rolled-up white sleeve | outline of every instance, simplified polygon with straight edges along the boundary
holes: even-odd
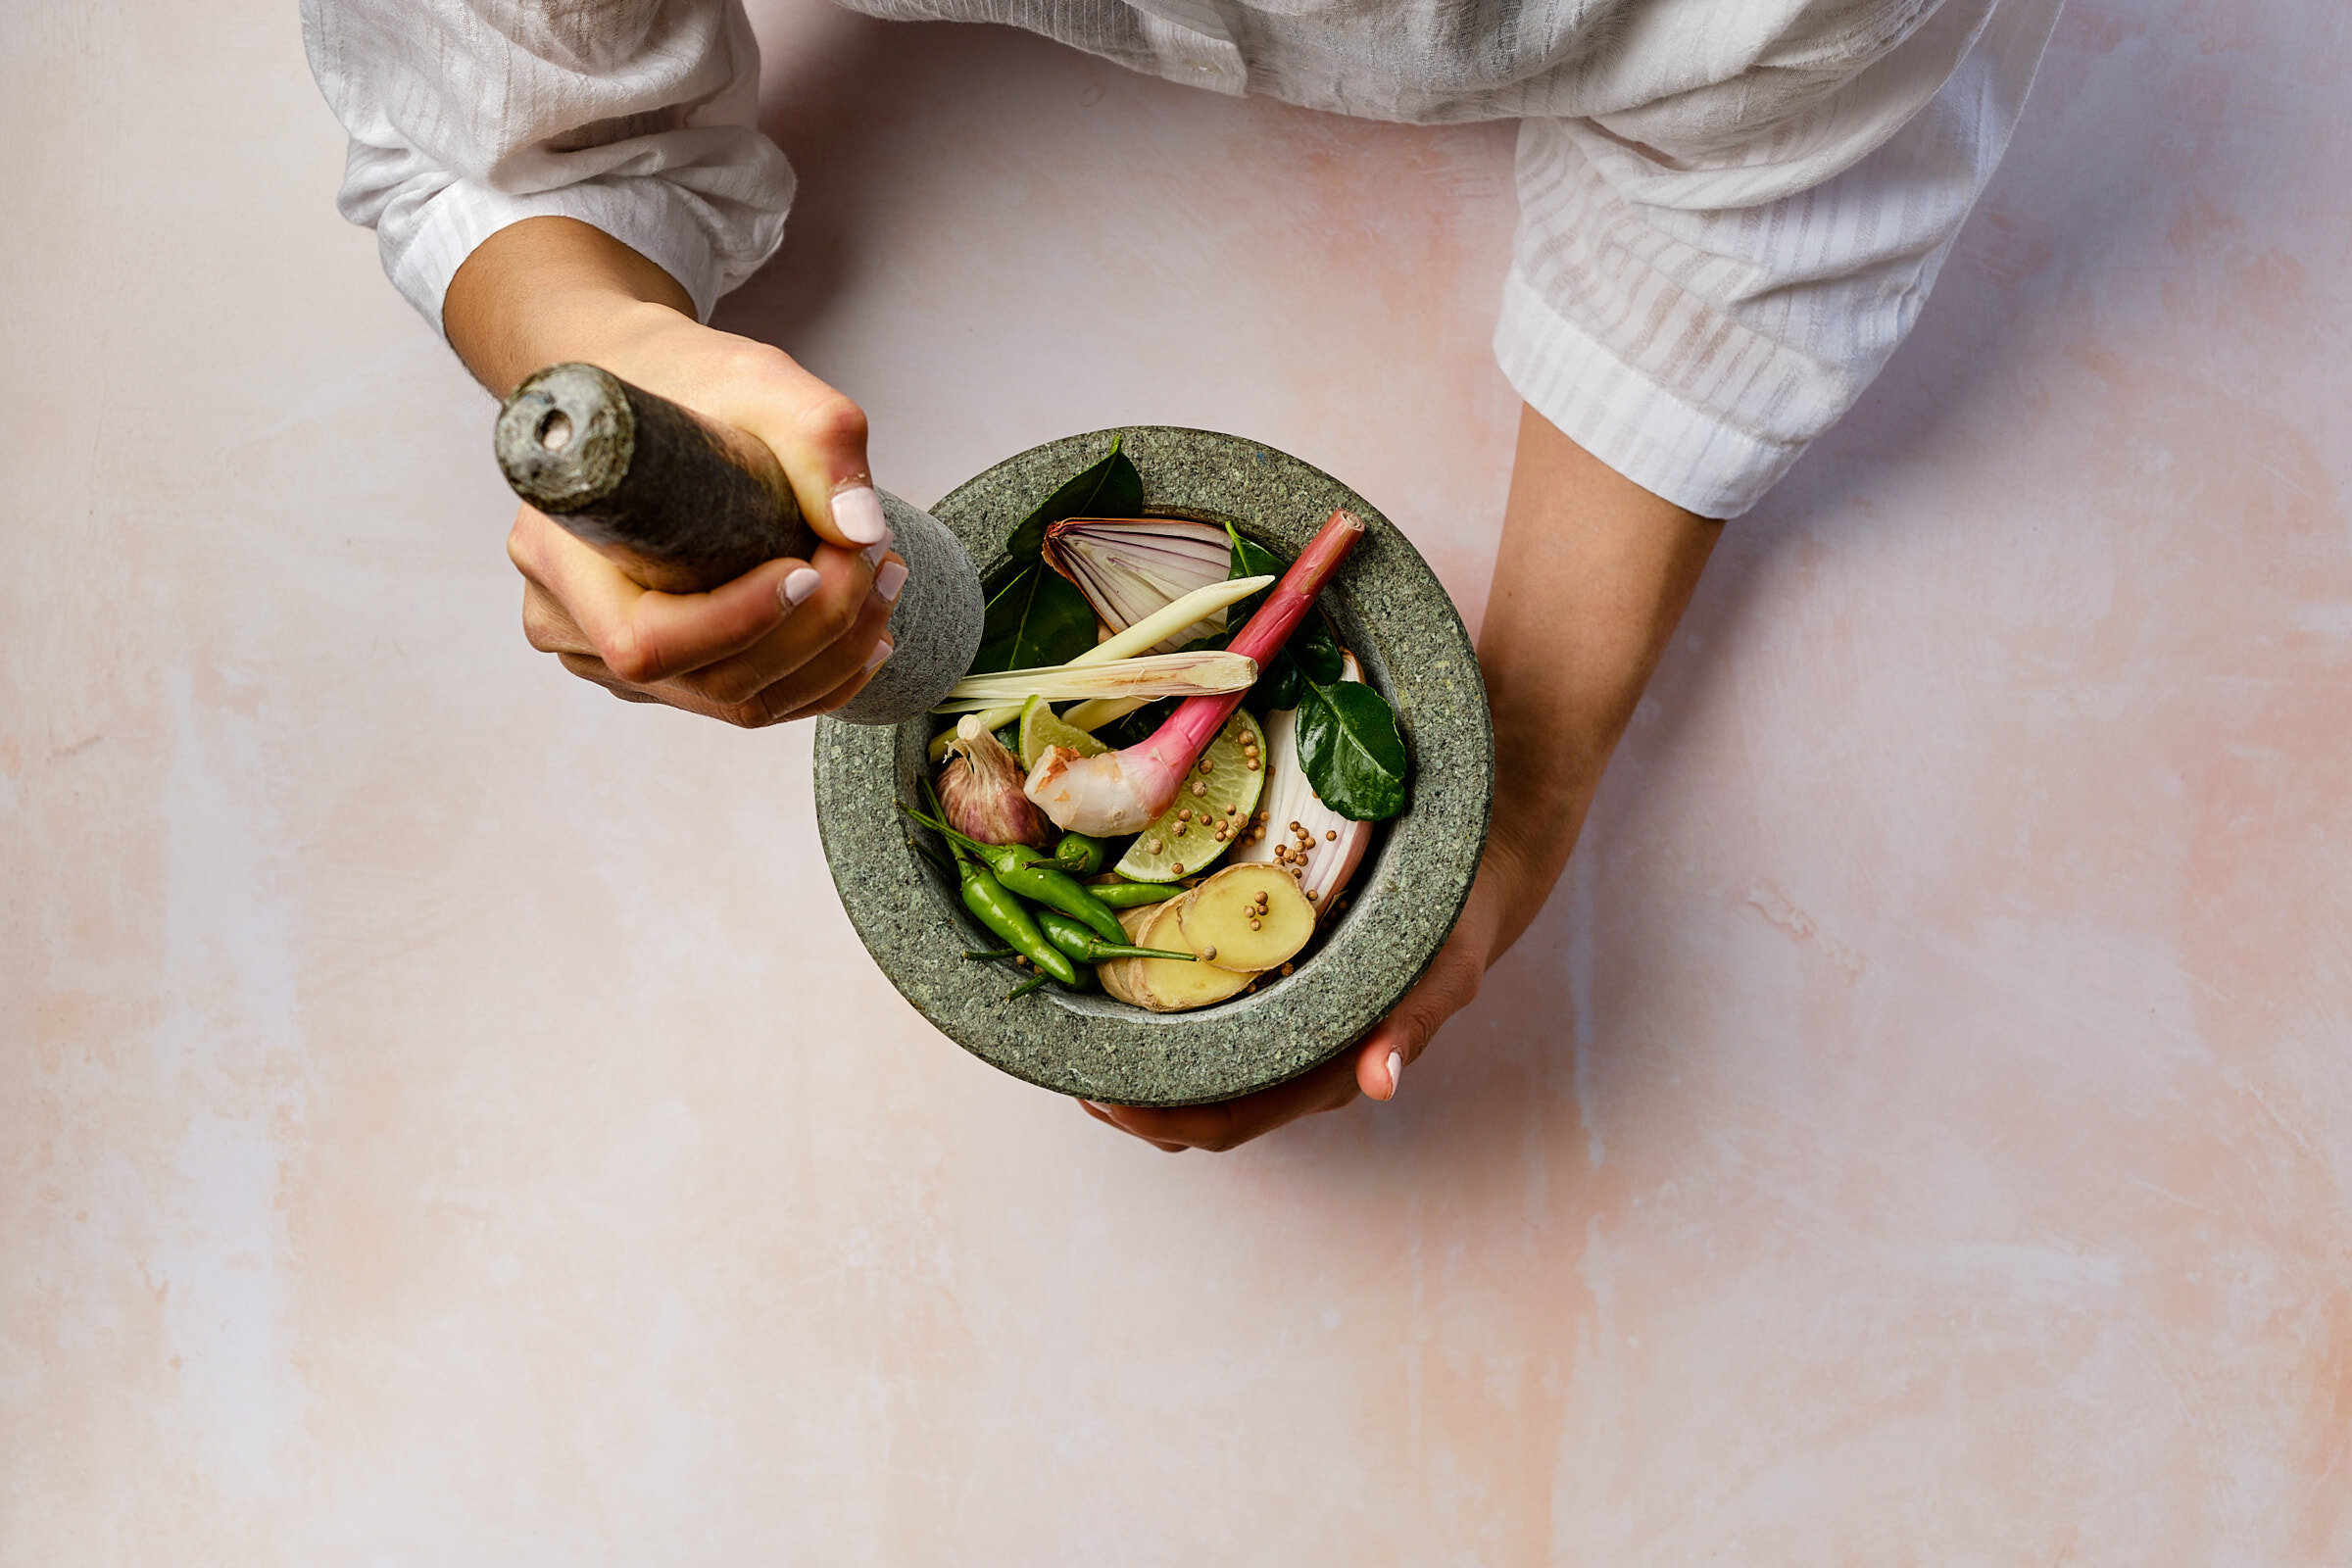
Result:
[[[531,216],[564,216],[595,225],[654,261],[682,285],[706,319],[719,296],[745,279],[779,246],[795,181],[782,153],[757,129],[759,49],[739,0],[584,0],[562,7],[520,5],[514,0],[302,0],[305,45],[319,86],[351,138],[338,208],[350,220],[375,229],[386,274],[438,330],[448,283],[471,250],[500,228]]]
[[[1723,105],[1660,105],[1619,117],[1524,120],[1516,158],[1521,217],[1494,346],[1502,371],[1529,405],[1596,457],[1651,492],[1704,516],[1731,517],[1750,508],[1859,396],[1914,323],[1961,223],[2004,151],[2057,13],[2058,0],[2005,0],[1974,6],[1947,2],[1941,13],[1814,109],[1751,139],[1721,132]],[[1666,132],[1699,131],[1678,146]]]

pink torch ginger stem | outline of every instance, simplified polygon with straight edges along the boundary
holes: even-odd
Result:
[[[1186,699],[1151,738],[1123,751],[1082,760],[1065,748],[1050,747],[1025,784],[1026,795],[1060,827],[1099,836],[1141,830],[1169,807],[1184,777],[1247,694],[1237,692]],[[1336,510],[1228,647],[1263,664],[1281,649],[1307,613],[1317,595],[1367,529],[1360,519]]]
[[[1253,660],[1262,667],[1284,645],[1303,619],[1319,592],[1366,530],[1361,520],[1344,511],[1337,511],[1269,593],[1268,598],[1229,644],[1229,651]],[[1241,692],[1189,698],[1172,712],[1157,733],[1143,745],[1174,760],[1179,774],[1192,765],[1247,694]]]

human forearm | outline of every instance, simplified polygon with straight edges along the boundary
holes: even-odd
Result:
[[[1523,409],[1511,491],[1479,647],[1497,738],[1497,776],[1490,869],[1506,882],[1487,958],[1500,956],[1531,923],[1568,859],[1603,770],[1698,580],[1723,524],[1669,504],[1607,467],[1531,410]]]
[[[674,278],[637,252],[593,226],[564,217],[533,218],[499,230],[471,253],[451,281],[443,306],[443,327],[454,350],[482,384],[502,397],[526,375],[545,365],[572,359],[600,363],[635,355],[659,333],[695,324],[691,299]]]

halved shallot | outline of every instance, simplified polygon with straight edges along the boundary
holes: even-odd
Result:
[[[1175,517],[1112,518],[1082,517],[1061,519],[1047,527],[1042,550],[1046,564],[1080,589],[1099,618],[1113,631],[1122,631],[1188,594],[1228,578],[1231,557],[1229,537],[1218,524]],[[1191,640],[1226,629],[1221,610],[1189,626],[1175,628],[1150,652],[1171,653]]]

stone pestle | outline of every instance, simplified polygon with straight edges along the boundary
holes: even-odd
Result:
[[[708,590],[772,558],[808,559],[819,542],[803,517],[772,455],[758,442],[587,364],[547,367],[523,380],[502,406],[495,427],[495,454],[514,493],[652,588],[680,593]],[[966,670],[977,649],[984,613],[980,582],[962,543],[936,519],[886,492],[877,492],[909,574],[891,618],[894,653],[857,697],[833,716],[855,724],[892,725],[938,705]]]

